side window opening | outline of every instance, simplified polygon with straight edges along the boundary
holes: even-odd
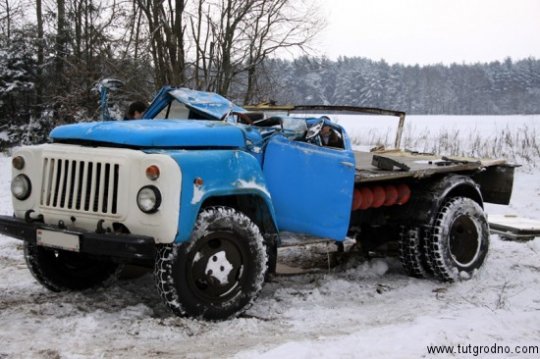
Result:
[[[317,146],[337,150],[345,150],[345,144],[344,137],[341,126],[335,124],[326,116],[322,116],[315,120],[308,121],[308,130],[305,137],[306,142]]]
[[[183,104],[176,101],[171,101],[168,106],[162,109],[154,119],[185,119],[189,118],[189,114],[190,112],[188,108]]]
[[[186,105],[177,101],[173,100],[165,107],[153,118],[158,119],[183,119],[206,120],[216,120],[212,118],[201,112],[193,109],[188,108]]]

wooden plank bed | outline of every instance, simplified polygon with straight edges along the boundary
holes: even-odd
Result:
[[[421,154],[412,152],[397,150],[391,150],[389,151],[380,151],[372,152],[354,151],[356,172],[355,182],[360,183],[367,183],[377,181],[387,181],[406,178],[423,178],[432,176],[441,173],[451,173],[476,171],[484,168],[499,165],[506,165],[506,160],[490,160],[459,157],[449,157],[427,154]]]

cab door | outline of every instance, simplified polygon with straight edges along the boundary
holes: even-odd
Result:
[[[286,231],[302,233],[341,241],[345,238],[349,225],[352,203],[355,169],[353,152],[349,149],[336,149],[319,146],[305,142],[291,141],[280,135],[271,138],[267,144],[264,156],[263,169],[267,184],[273,203],[280,231]]]

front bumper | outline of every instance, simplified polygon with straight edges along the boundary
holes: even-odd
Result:
[[[155,261],[156,247],[154,238],[149,236],[128,234],[85,232],[80,232],[62,229],[58,227],[44,224],[40,222],[28,222],[25,220],[7,216],[0,216],[0,233],[12,237],[26,241],[35,244],[37,240],[37,231],[41,229],[65,234],[78,237],[79,245],[78,252],[96,256],[105,257],[118,262],[130,263],[142,265],[150,265]]]

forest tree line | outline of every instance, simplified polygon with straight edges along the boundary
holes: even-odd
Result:
[[[113,111],[119,118],[128,102],[135,100],[148,101],[162,85],[182,86],[200,90],[215,91],[241,104],[275,101],[279,103],[352,105],[392,108],[416,114],[495,114],[540,113],[540,61],[532,58],[518,61],[507,60],[483,64],[469,64],[409,66],[365,59],[340,57],[336,61],[315,56],[310,44],[325,24],[313,0],[0,0],[0,146],[44,141],[49,130],[58,124],[98,118],[98,82],[105,78],[117,78],[125,84],[114,96]],[[291,54],[301,55],[291,60]]]
[[[378,107],[402,110],[410,114],[436,114],[473,115],[540,114],[540,60],[530,58],[513,62],[510,58],[500,61],[478,64],[465,64],[413,66],[398,64],[390,65],[384,61],[374,61],[363,58],[350,58],[342,57],[334,61],[326,59],[304,57],[293,61],[275,60],[268,61],[268,71],[272,74],[275,87],[271,96],[279,103],[331,104]]]

